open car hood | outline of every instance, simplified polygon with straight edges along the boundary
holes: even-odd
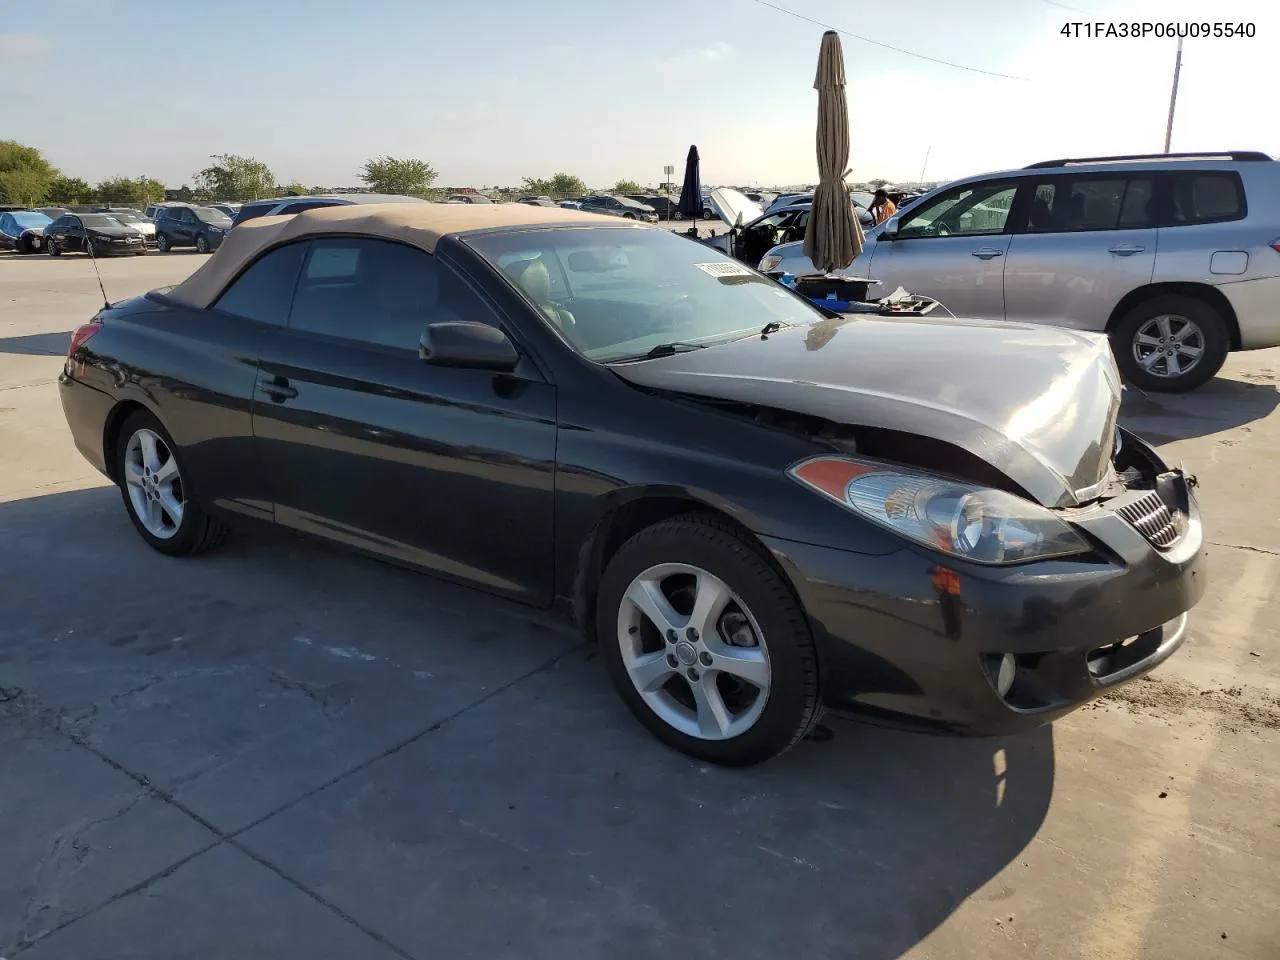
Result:
[[[734,226],[740,214],[744,225],[764,215],[759,205],[738,191],[731,188],[721,187],[712,190],[709,197],[713,210],[730,227]]]
[[[612,365],[615,374],[638,386],[691,396],[702,396],[819,417],[836,424],[885,428],[952,444],[990,464],[1045,507],[1071,506],[1089,499],[1109,473],[1121,393],[1121,381],[1105,336],[1024,324],[971,321],[841,317],[775,333],[647,361]]]

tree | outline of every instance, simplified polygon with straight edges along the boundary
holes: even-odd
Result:
[[[92,198],[93,191],[89,184],[83,179],[59,175],[53,179],[43,198],[45,202],[57,205],[73,205],[86,202]]]
[[[249,200],[272,196],[276,185],[276,178],[267,165],[252,158],[235,155],[212,155],[215,163],[195,173],[196,193],[209,200]]]
[[[437,177],[437,171],[427,162],[419,159],[382,156],[367,160],[361,170],[360,179],[375,192],[413,196],[426,196]]]
[[[617,181],[613,189],[614,193],[625,195],[644,193],[643,189],[640,184],[634,181],[624,179]]]
[[[559,199],[575,196],[579,196],[587,192],[585,184],[579,177],[561,172],[548,179],[544,179],[527,177],[523,178],[524,188],[527,193],[542,196],[548,196]]]
[[[98,203],[108,205],[123,205],[142,208],[151,203],[162,201],[165,196],[165,188],[163,183],[153,178],[143,176],[135,178],[114,177],[100,182],[94,190],[94,198]]]
[[[1,140],[0,145],[0,199],[11,204],[34,205],[44,197],[59,172],[42,156],[39,150],[12,140]]]
[[[868,185],[874,190],[877,190],[885,186],[889,181],[879,178],[878,178],[867,181]]]
[[[304,196],[309,195],[309,188],[299,182],[295,181],[285,186],[277,187],[277,193],[282,196]]]

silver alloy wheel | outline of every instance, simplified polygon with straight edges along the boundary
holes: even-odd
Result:
[[[649,568],[635,577],[625,592],[618,611],[617,632],[624,666],[637,691],[654,713],[678,732],[703,740],[727,740],[742,735],[758,721],[767,702],[771,683],[771,667],[763,634],[745,603],[720,579],[698,567],[681,563],[664,563]]]
[[[157,539],[166,540],[176,535],[181,525],[185,508],[185,500],[181,477],[176,460],[164,440],[153,431],[142,427],[131,436],[125,450],[124,477],[131,506],[145,529]]]
[[[1134,358],[1144,370],[1156,377],[1171,378],[1186,374],[1197,366],[1204,354],[1206,345],[1203,331],[1192,319],[1178,314],[1163,314],[1147,320],[1135,333],[1132,346]]]

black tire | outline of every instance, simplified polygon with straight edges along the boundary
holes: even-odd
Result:
[[[156,239],[156,247],[158,252],[169,252],[171,248],[170,242],[166,234],[158,231]]]
[[[1151,297],[1130,310],[1110,333],[1112,348],[1118,366],[1127,381],[1142,390],[1155,392],[1182,393],[1196,389],[1214,377],[1222,367],[1230,348],[1230,337],[1226,319],[1217,309],[1197,298],[1175,294]],[[1151,369],[1145,368],[1136,355],[1138,334],[1152,321],[1165,316],[1173,318],[1173,326],[1177,326],[1177,320],[1188,321],[1197,329],[1186,339],[1191,345],[1199,344],[1203,352],[1192,367],[1181,374],[1165,375],[1165,361],[1157,360]],[[1147,353],[1154,348],[1143,345],[1139,352]]]
[[[205,235],[202,234],[197,237],[196,244],[196,249],[198,253],[205,254],[209,253],[210,248],[208,240]]]
[[[147,411],[139,410],[128,417],[119,432],[113,453],[115,473],[126,511],[136,530],[153,549],[170,556],[191,556],[215,547],[225,540],[228,528],[225,522],[207,513],[193,495],[188,482],[189,474],[170,435],[157,418]],[[142,429],[150,430],[162,439],[175,460],[184,483],[183,516],[175,534],[166,539],[155,536],[145,527],[134,508],[126,481],[126,451],[133,434]]]
[[[704,207],[702,211],[702,219],[715,219],[715,214],[711,207]]]
[[[60,256],[62,251],[54,239],[46,238],[46,251],[49,256]]]
[[[713,515],[689,514],[656,524],[635,534],[615,553],[601,579],[596,608],[596,630],[601,652],[617,691],[637,719],[665,744],[700,760],[728,766],[747,766],[764,762],[786,751],[809,733],[821,715],[815,646],[805,615],[786,585],[759,548],[746,541],[731,525]],[[691,736],[671,726],[647,705],[626,670],[618,636],[618,617],[624,595],[634,578],[656,564],[677,562],[697,566],[721,579],[744,603],[759,626],[768,654],[771,674],[769,695],[755,724],[731,739],[709,740]]]

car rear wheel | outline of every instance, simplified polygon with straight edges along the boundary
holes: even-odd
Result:
[[[156,242],[156,247],[158,252],[168,252],[171,248],[169,238],[164,233],[157,233]]]
[[[207,254],[210,248],[208,239],[202,234],[197,237],[196,244],[197,253]]]
[[[709,207],[704,207],[702,211],[702,219],[714,219],[715,217],[714,211]]]
[[[718,764],[744,766],[764,762],[791,747],[810,731],[820,714],[814,643],[802,609],[764,555],[719,518],[692,514],[647,527],[627,541],[610,560],[601,582],[596,613],[598,642],[616,688],[636,718],[663,742],[693,757]]]
[[[171,556],[193,555],[215,546],[225,538],[227,528],[223,522],[207,514],[193,498],[173,441],[159,421],[148,412],[140,411],[130,416],[121,429],[115,454],[116,475],[130,519],[144,540],[156,550]]]
[[[1117,362],[1126,380],[1143,390],[1176,393],[1194,390],[1215,376],[1225,361],[1230,344],[1227,322],[1219,311],[1199,299],[1182,295],[1167,295],[1151,298],[1129,311],[1112,332],[1112,346]]]

